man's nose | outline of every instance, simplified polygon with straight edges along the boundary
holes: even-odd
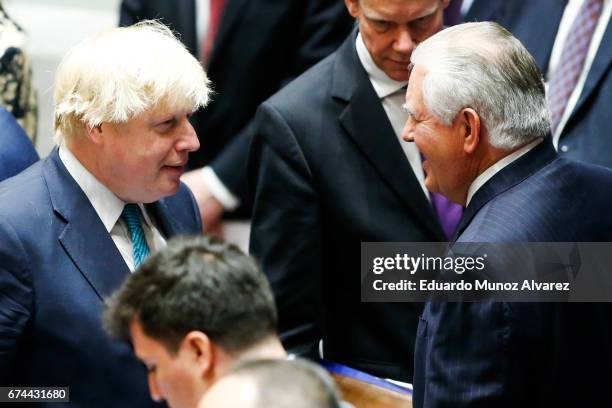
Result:
[[[409,30],[406,28],[402,28],[398,33],[396,39],[394,43],[394,50],[399,53],[406,54],[411,54],[415,47],[415,43],[413,40]]]
[[[407,142],[414,142],[414,137],[412,133],[412,125],[409,120],[408,120],[405,125],[402,132],[402,139]]]
[[[198,150],[200,147],[200,143],[196,133],[193,127],[189,121],[185,120],[183,133],[182,133],[181,137],[176,146],[178,151],[185,151],[192,152]]]

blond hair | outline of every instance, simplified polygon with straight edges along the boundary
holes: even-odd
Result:
[[[73,47],[62,60],[56,74],[54,95],[55,105],[54,119],[55,139],[58,144],[75,135],[86,125],[95,127],[104,122],[117,123],[126,122],[138,114],[151,109],[196,110],[209,102],[210,83],[201,65],[167,27],[156,21],[148,20],[129,27],[116,28],[103,32],[85,40]]]

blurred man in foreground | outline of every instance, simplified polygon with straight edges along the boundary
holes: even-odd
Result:
[[[324,369],[305,360],[257,360],[246,362],[238,366],[210,390],[201,401],[197,408],[339,408],[343,405],[333,380]]]
[[[100,318],[104,300],[151,251],[163,248],[167,239],[175,235],[198,233],[201,229],[198,209],[189,191],[180,181],[189,153],[199,148],[198,139],[188,119],[192,112],[207,103],[209,91],[207,78],[201,66],[165,26],[152,22],[145,22],[131,27],[109,30],[79,43],[63,59],[58,69],[55,84],[55,129],[58,146],[44,159],[20,174],[0,184],[0,343],[0,384],[24,386],[69,386],[71,407],[151,406],[143,371],[127,345],[109,340],[103,331]]]
[[[269,284],[253,260],[234,246],[215,238],[203,236],[171,240],[166,248],[148,258],[138,270],[128,278],[110,300],[105,316],[106,327],[113,336],[132,343],[135,354],[147,366],[150,394],[155,401],[166,401],[171,408],[194,408],[207,389],[239,361],[258,358],[285,358],[286,354],[276,334],[276,311]]]

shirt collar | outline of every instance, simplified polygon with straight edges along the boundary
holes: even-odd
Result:
[[[109,233],[117,222],[123,210],[125,203],[120,199],[83,166],[70,150],[64,145],[60,145],[59,150],[59,155],[61,160],[69,173],[85,194]]]
[[[467,196],[466,207],[468,206],[475,193],[491,179],[494,175],[531,150],[543,141],[543,138],[538,138],[510,154],[498,161],[488,168],[475,179],[469,187]]]
[[[356,50],[360,61],[367,73],[375,91],[379,98],[382,99],[396,92],[407,85],[407,81],[396,81],[386,75],[375,63],[362,38],[361,33],[358,33],[356,40]]]

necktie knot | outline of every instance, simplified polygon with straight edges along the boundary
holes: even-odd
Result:
[[[141,222],[140,213],[140,207],[136,204],[126,204],[121,215],[127,226],[132,244],[133,255],[135,268],[137,268],[143,261],[149,253],[149,249]]]

